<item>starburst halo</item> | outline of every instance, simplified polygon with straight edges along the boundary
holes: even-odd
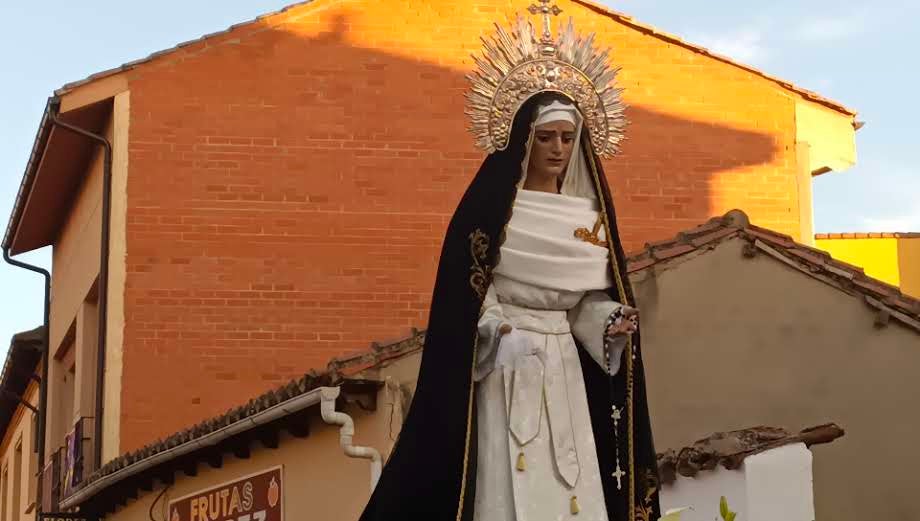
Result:
[[[525,101],[539,92],[550,91],[565,95],[577,104],[585,119],[584,124],[596,153],[602,157],[612,157],[619,149],[627,122],[624,113],[626,107],[621,98],[622,89],[617,87],[616,78],[620,69],[610,64],[609,51],[596,48],[593,33],[585,37],[577,33],[571,18],[555,40],[549,36],[548,14],[544,13],[546,18],[543,38],[538,40],[533,23],[519,15],[508,30],[498,24],[494,35],[482,38],[483,49],[480,55],[472,55],[477,68],[466,77],[470,82],[465,112],[470,119],[470,130],[477,146],[489,153],[507,148],[514,116]]]

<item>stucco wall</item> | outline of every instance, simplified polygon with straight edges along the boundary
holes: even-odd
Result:
[[[101,149],[97,147],[94,151],[84,178],[74,196],[71,208],[53,245],[52,294],[50,316],[50,342],[53,353],[59,348],[82,304],[98,276],[102,219],[103,156]]]
[[[920,434],[920,417],[913,413],[920,388],[916,373],[920,363],[920,334],[892,322],[882,330],[873,327],[874,315],[863,302],[760,253],[752,259],[742,257],[741,240],[729,240],[711,251],[653,275],[644,270],[634,280],[643,326],[643,347],[648,373],[650,404],[657,450],[680,446],[713,432],[762,424],[795,429],[828,421],[838,422],[848,433],[828,446],[815,447],[814,463],[816,514],[819,519],[911,519],[916,511],[916,472],[920,457],[912,448]]]
[[[31,513],[35,505],[37,458],[34,452],[32,411],[20,405],[15,412],[3,436],[0,446],[0,469],[7,473],[6,489],[0,491],[3,495],[6,518],[0,521],[24,521],[35,515]],[[32,381],[23,394],[23,399],[34,406],[38,404],[38,384]],[[21,451],[21,465],[18,480],[14,479],[15,460],[18,445]],[[12,508],[15,503],[14,496],[18,496],[18,512]],[[15,486],[18,481],[19,489]]]

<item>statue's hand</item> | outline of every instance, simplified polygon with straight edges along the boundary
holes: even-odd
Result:
[[[638,309],[627,306],[623,306],[621,309],[622,316],[609,326],[606,332],[608,337],[612,337],[625,334],[630,335],[638,329]]]

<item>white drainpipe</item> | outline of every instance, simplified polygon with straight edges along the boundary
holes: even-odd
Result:
[[[321,412],[323,420],[329,424],[341,426],[340,431],[340,444],[348,457],[367,459],[371,460],[371,472],[370,491],[374,490],[381,474],[382,464],[380,453],[372,447],[356,446],[352,444],[354,432],[354,421],[349,415],[335,410],[336,401],[340,394],[340,387],[322,387],[321,392]]]

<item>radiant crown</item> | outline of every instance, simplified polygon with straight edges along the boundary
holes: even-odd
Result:
[[[484,49],[480,56],[473,55],[477,68],[468,77],[471,83],[465,111],[471,121],[470,131],[474,135],[477,146],[490,153],[507,147],[514,118],[523,103],[537,93],[547,91],[559,92],[576,102],[584,117],[584,126],[598,155],[609,158],[618,150],[626,123],[621,95],[622,89],[616,87],[615,78],[620,69],[608,63],[608,51],[595,48],[594,33],[584,37],[576,33],[571,19],[554,41],[551,31],[551,17],[561,13],[561,9],[550,0],[539,0],[541,5],[532,4],[528,10],[533,14],[543,14],[543,31],[538,40],[531,22],[519,16],[508,32],[496,23],[496,33],[490,38],[482,38]]]

